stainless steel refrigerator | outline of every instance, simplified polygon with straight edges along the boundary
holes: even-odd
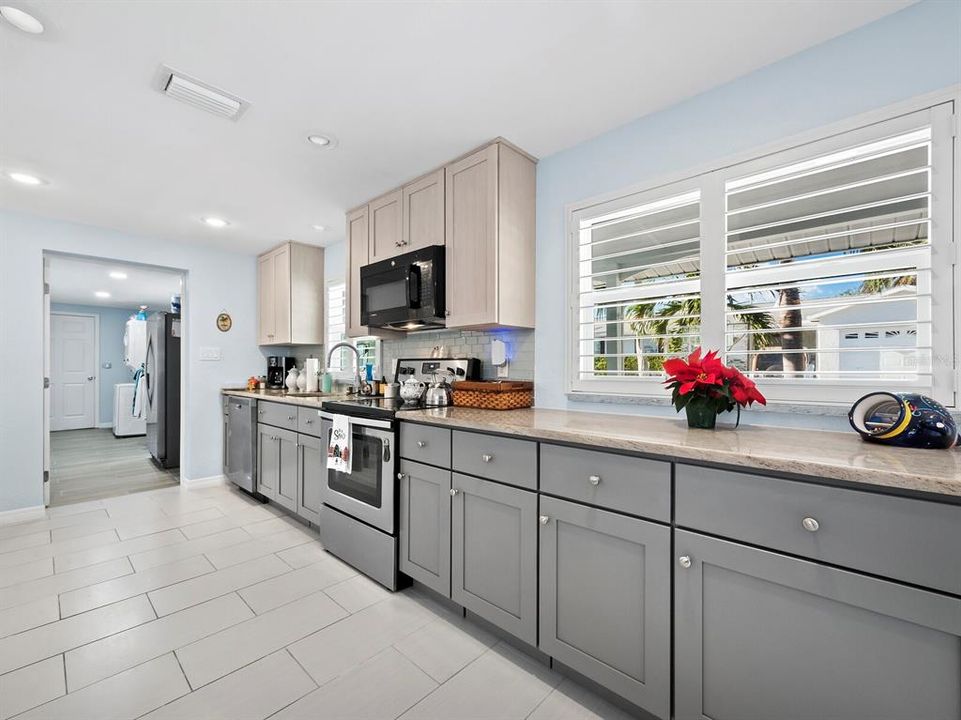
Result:
[[[180,427],[181,315],[159,311],[149,316],[147,323],[147,344],[144,370],[147,447],[156,464],[164,468],[180,467]]]

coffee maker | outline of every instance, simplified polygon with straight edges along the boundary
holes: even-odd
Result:
[[[267,376],[266,374],[267,382],[266,384],[268,389],[284,389],[286,376],[290,369],[295,366],[295,358],[290,356],[268,356]]]

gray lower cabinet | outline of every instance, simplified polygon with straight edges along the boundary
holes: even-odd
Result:
[[[567,501],[540,496],[540,650],[660,718],[669,718],[671,689],[670,638],[671,604],[671,540],[669,527]]]
[[[326,463],[327,459],[325,444],[320,438],[304,435],[298,435],[299,449],[299,462],[297,478],[298,485],[297,492],[297,514],[304,519],[319,525],[323,491],[327,476]]]
[[[455,473],[452,475],[451,532],[451,598],[459,604],[531,645],[537,644],[537,494],[526,490]]]
[[[259,490],[264,496],[293,511],[297,511],[298,441],[296,432],[258,423],[258,469],[260,477],[265,478],[259,485]]]
[[[937,720],[961,717],[961,599],[946,596],[686,531],[675,532],[675,712],[677,720],[809,720],[822,717],[837,720]]]
[[[402,459],[400,464],[399,557],[399,570],[448,598],[451,592],[451,471]]]

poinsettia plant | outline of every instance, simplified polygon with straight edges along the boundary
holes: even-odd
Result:
[[[733,366],[725,366],[718,358],[718,350],[712,350],[702,357],[699,346],[686,359],[678,358],[669,359],[664,362],[664,369],[668,376],[665,385],[672,390],[672,401],[677,411],[687,410],[689,425],[697,427],[713,427],[718,414],[737,408],[739,421],[741,407],[749,406],[754,402],[766,405],[766,400],[757,388],[755,383]]]

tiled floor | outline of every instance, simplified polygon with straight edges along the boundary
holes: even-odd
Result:
[[[416,589],[392,594],[324,551],[312,530],[224,485],[185,491],[180,486],[49,509],[44,519],[0,526],[0,718],[95,720],[148,717],[183,720],[284,718],[339,719],[491,719],[629,718],[627,714],[460,617]]]

